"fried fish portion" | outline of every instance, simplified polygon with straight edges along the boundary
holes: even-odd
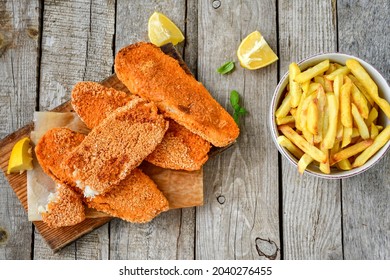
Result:
[[[106,193],[129,175],[131,171],[141,163],[156,147],[161,142],[169,124],[158,111],[156,106],[141,98],[136,98],[116,110],[106,118],[87,135],[82,143],[72,151],[64,161],[64,163],[69,169],[77,186],[83,191],[85,197],[89,197]]]
[[[85,209],[80,195],[71,188],[65,185],[58,184],[57,187],[56,192],[49,196],[48,200],[48,204],[40,209],[42,220],[51,228],[55,228],[67,226],[71,226],[77,224],[81,222],[85,219]]]
[[[84,198],[84,200],[89,207],[97,210],[133,223],[144,223],[150,221],[160,213],[169,209],[169,205],[167,200],[151,179],[140,170],[136,168],[123,180],[116,186],[108,192],[102,195],[98,195],[91,198]]]
[[[125,178],[104,195],[99,195],[89,198],[83,197],[67,185],[60,180],[65,178],[70,185],[75,185],[74,181],[69,182],[72,178],[59,166],[63,166],[62,160],[80,144],[85,137],[83,134],[72,131],[66,128],[55,128],[48,131],[41,139],[37,146],[40,163],[45,172],[58,182],[56,193],[50,196],[48,205],[41,208],[41,214],[44,222],[51,227],[58,227],[76,224],[85,219],[84,207],[81,207],[83,200],[89,207],[105,213],[131,222],[140,223],[149,221],[162,212],[168,210],[169,206],[166,198],[151,179],[140,170],[136,168]]]
[[[162,142],[157,147],[154,152],[149,155],[145,160],[157,166],[170,169],[192,171],[199,170],[208,159],[208,153],[211,147],[210,143],[190,131],[172,120],[169,120],[169,127]]]
[[[118,108],[127,104],[131,100],[135,97],[127,94],[127,93],[107,87],[95,82],[78,82],[73,88],[71,96],[71,104],[77,114],[84,123],[91,129],[96,126],[111,113]]]
[[[150,155],[145,160],[163,168],[192,171],[200,169],[203,164],[207,161],[210,148],[210,143],[172,120],[169,120],[169,127],[162,141]],[[116,109],[122,106],[135,96],[130,97],[126,93],[110,88],[106,87],[94,82],[79,82],[74,88],[72,92],[72,104],[79,117],[86,122],[87,126],[91,129],[97,125],[106,117]]]
[[[35,153],[38,161],[44,172],[56,181],[71,186],[75,186],[75,182],[71,175],[67,166],[63,164],[64,159],[68,156],[70,151],[79,146],[86,136],[64,127],[62,128],[54,128],[49,130],[40,138],[35,147]]]
[[[180,66],[177,60],[165,54],[157,47],[150,43],[141,42],[122,48],[115,57],[115,71],[118,77],[127,87],[131,92],[155,103],[164,116],[172,119],[184,126],[192,132],[200,136],[215,146],[220,147],[226,146],[234,141],[239,136],[239,128],[227,111],[213,98],[204,86],[191,75],[186,73]]]

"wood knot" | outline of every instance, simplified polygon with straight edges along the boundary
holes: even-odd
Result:
[[[8,234],[6,230],[2,228],[0,228],[0,245],[5,244],[8,239]]]
[[[224,196],[223,195],[219,195],[217,198],[218,203],[222,205],[223,204],[224,204],[226,200]]]
[[[221,2],[218,0],[214,0],[212,3],[212,7],[215,9],[217,9],[221,6]]]
[[[33,27],[31,27],[27,29],[27,33],[30,38],[35,39],[38,37],[39,31],[38,32],[37,28]]]
[[[276,259],[278,255],[279,249],[275,242],[269,239],[265,239],[257,237],[255,240],[255,245],[259,256],[263,256],[268,259],[270,260],[274,260]]]

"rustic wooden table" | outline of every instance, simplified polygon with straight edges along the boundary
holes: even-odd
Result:
[[[373,1],[331,0],[324,1],[254,0],[237,1],[231,0],[173,0],[135,1],[112,0],[44,1],[32,0],[14,1],[0,0],[0,139],[30,122],[34,111],[51,109],[69,99],[72,86],[80,80],[101,80],[113,73],[114,54],[123,46],[141,40],[147,40],[147,20],[154,11],[164,12],[178,25],[187,39],[177,47],[192,71],[224,107],[229,108],[228,95],[233,88],[242,94],[244,105],[250,113],[241,123],[242,132],[235,147],[208,162],[204,169],[205,201],[202,207],[169,211],[147,224],[131,224],[115,219],[54,254],[31,223],[19,201],[2,174],[0,176],[0,259],[390,259],[390,154],[368,172],[346,180],[324,180],[306,175],[300,176],[295,168],[280,156],[270,136],[267,120],[271,97],[280,77],[286,72],[289,63],[320,52],[341,52],[355,55],[373,64],[390,81],[390,0]],[[279,57],[278,62],[257,71],[247,71],[238,66],[234,73],[222,77],[215,69],[226,61],[236,59],[236,50],[241,40],[253,30],[260,30]]]

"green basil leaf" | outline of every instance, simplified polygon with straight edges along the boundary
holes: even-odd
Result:
[[[232,107],[235,108],[236,105],[239,105],[239,98],[240,100],[239,94],[236,90],[232,90],[234,91],[231,91],[230,96],[230,102]]]
[[[238,113],[242,116],[246,114],[247,114],[247,110],[245,108],[241,107],[240,107],[238,111]]]
[[[236,110],[233,114],[233,118],[237,125],[239,124],[239,115],[237,111]]]
[[[224,75],[225,74],[227,74],[230,73],[233,69],[234,71],[235,65],[233,61],[229,61],[227,62],[217,69],[217,72]]]

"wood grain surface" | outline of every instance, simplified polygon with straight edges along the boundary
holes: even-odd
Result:
[[[283,221],[282,225],[284,250],[283,255],[285,259],[342,259],[342,234],[340,181],[321,179],[305,174],[301,177],[295,168],[284,158],[281,163],[282,173],[281,181],[282,189],[282,201]],[[288,70],[288,65],[293,61],[297,62],[312,54],[337,51],[337,30],[334,7],[331,1],[287,1],[281,0],[279,4],[279,33],[280,77]]]
[[[390,158],[389,153],[375,166],[362,175],[348,179],[342,180],[343,235],[344,251],[345,259],[390,259]],[[357,56],[371,64],[381,73],[388,82],[390,81],[390,54],[388,46],[390,45],[390,2],[385,0],[381,1],[343,1],[338,2],[337,8],[338,14],[338,27],[339,51]]]
[[[370,63],[382,73],[386,80],[390,82],[390,36],[389,1],[345,0],[304,1],[272,0],[199,0],[131,0],[79,0],[75,1],[27,0],[22,4],[15,0],[0,0],[0,139],[32,121],[33,110],[49,110],[69,99],[70,88],[79,80],[100,80],[112,74],[114,54],[123,46],[142,40],[148,40],[147,31],[148,18],[155,10],[164,13],[182,30],[186,40],[178,45],[178,49],[192,72],[230,113],[229,92],[235,88],[242,97],[242,105],[250,111],[240,124],[241,134],[235,146],[209,161],[204,168],[205,205],[201,207],[169,211],[146,225],[134,225],[115,220],[79,239],[57,253],[53,253],[42,237],[28,220],[22,205],[2,174],[0,174],[0,259],[376,259],[390,259],[390,178],[389,154],[374,167],[363,174],[344,180],[325,180],[306,175],[300,176],[294,166],[280,156],[271,139],[267,122],[271,97],[280,77],[288,70],[288,64],[320,52],[341,52],[355,55]],[[259,70],[248,71],[239,66],[236,51],[241,40],[254,30],[259,30],[279,57],[277,62]],[[227,60],[236,61],[236,70],[228,75],[220,75],[215,70]]]

